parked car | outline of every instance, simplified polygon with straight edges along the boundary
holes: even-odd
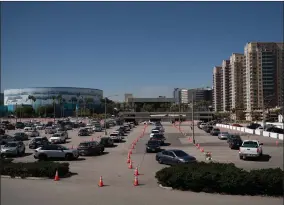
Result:
[[[31,149],[35,149],[41,146],[45,145],[50,144],[50,143],[47,138],[48,137],[36,137],[32,139],[29,143],[29,148]]]
[[[63,134],[67,140],[68,138],[68,132],[63,130],[59,130],[61,129],[57,130],[58,131],[55,133]]]
[[[71,125],[69,124],[64,126],[66,130],[72,130],[73,129]]]
[[[5,129],[0,129],[0,135],[4,135],[5,133]]]
[[[80,131],[79,129],[78,136],[89,136],[90,134],[88,130],[86,129],[81,129]]]
[[[79,153],[78,150],[74,149],[70,149],[65,147],[61,145],[51,144],[47,144],[37,148],[34,153],[34,158],[39,160],[41,161],[49,159],[58,158],[69,160],[77,159],[79,157]]]
[[[229,133],[227,132],[221,132],[218,134],[218,138],[222,140],[226,140],[228,137]]]
[[[105,147],[113,147],[114,145],[114,141],[109,137],[103,137],[99,139],[101,140],[100,141],[99,144],[103,145]]]
[[[124,125],[126,132],[130,132],[131,130],[130,126],[128,125]]]
[[[153,135],[150,139],[150,140],[155,141],[157,141],[160,145],[164,145],[165,143],[166,138],[165,138],[163,134],[157,134]]]
[[[26,133],[22,132],[18,132],[14,134],[14,137],[16,141],[22,141],[30,139],[29,138],[29,137]]]
[[[49,142],[55,144],[66,143],[66,135],[65,137],[64,133],[56,133],[52,135],[53,136],[49,138]]]
[[[191,163],[196,162],[196,158],[187,154],[187,153],[181,150],[174,149],[172,150],[167,150],[160,152],[156,154],[156,161],[157,161],[161,164],[173,165],[180,164]]]
[[[213,128],[210,133],[212,136],[218,136],[220,133],[220,129],[218,128]]]
[[[15,125],[16,129],[24,129],[25,125],[23,122],[17,122]]]
[[[45,134],[55,134],[57,130],[55,128],[51,127],[46,127],[45,130]]]
[[[15,130],[16,129],[14,125],[9,123],[10,124],[6,124],[6,129],[9,130]]]
[[[25,154],[25,146],[23,142],[21,141],[9,141],[11,142],[7,142],[4,146],[1,147],[1,158],[3,158],[7,156],[21,156]]]
[[[229,143],[229,148],[234,149],[239,149],[243,142],[241,139],[234,138],[230,140]]]
[[[25,135],[26,134],[30,137],[37,137],[41,134],[37,131],[35,130],[28,130],[30,131],[25,131]]]
[[[79,155],[99,155],[103,153],[104,151],[104,146],[95,141],[86,141],[88,142],[84,142],[80,143],[77,149],[78,149]]]
[[[256,129],[261,126],[260,124],[256,123],[252,123],[248,125],[247,128],[252,129]]]
[[[161,143],[159,141],[153,140],[149,140],[146,144],[146,153],[154,152],[158,152],[162,149],[160,147]]]
[[[5,135],[0,135],[0,145],[2,146],[8,143],[8,142],[15,141],[16,141],[14,137],[10,136],[11,135],[3,134]]]
[[[110,134],[110,138],[115,142],[121,142],[122,140],[122,136],[118,135],[120,134],[116,132],[114,132]]]
[[[240,159],[253,158],[259,158],[261,157],[263,153],[262,152],[262,147],[263,143],[260,143],[256,140],[244,140],[242,144],[239,149],[239,157]]]

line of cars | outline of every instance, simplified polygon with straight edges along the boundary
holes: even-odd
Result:
[[[165,136],[164,137],[165,130],[160,121],[154,123],[155,126],[151,131],[148,142],[146,144],[146,153],[156,153],[156,154],[155,158],[158,163],[163,164],[170,165],[174,165],[186,163],[191,163],[196,162],[196,158],[187,154],[187,153],[182,150],[176,149],[169,149],[165,150],[161,148],[162,146],[167,144]]]
[[[226,140],[230,149],[237,150],[239,151],[239,158],[245,160],[245,159],[254,158],[260,158],[263,156],[263,152],[262,147],[263,143],[261,143],[257,140],[242,140],[241,136],[238,134],[234,134],[227,132],[221,132],[219,128],[214,127],[214,125],[209,123],[198,123],[198,127],[208,133],[210,131],[211,136],[218,136],[218,139],[222,140]],[[234,126],[240,126],[242,125],[234,124]]]

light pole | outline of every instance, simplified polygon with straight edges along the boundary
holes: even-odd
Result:
[[[192,93],[192,113],[191,111],[192,115],[192,134],[193,144],[195,144],[195,140],[194,125],[194,96]]]
[[[106,129],[106,123],[107,115],[106,117],[107,113],[107,98],[114,97],[115,96],[119,96],[117,95],[110,95],[112,96],[108,96],[104,98],[105,104],[105,110],[104,123],[104,127],[105,129],[104,134],[107,135],[107,129],[106,131],[107,127]]]

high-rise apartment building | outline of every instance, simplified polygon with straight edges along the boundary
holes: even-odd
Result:
[[[237,110],[243,110],[245,107],[245,102],[244,104],[245,98],[244,88],[245,86],[245,80],[243,79],[244,75],[245,63],[245,54],[233,53],[230,58],[230,75],[231,73],[230,82],[230,92],[231,108]]]
[[[253,118],[254,113],[258,112],[262,112],[263,107],[265,109],[272,107],[279,106],[283,103],[282,97],[283,89],[283,72],[284,67],[283,62],[283,43],[266,43],[252,42],[246,44],[244,51],[245,51],[246,61],[246,66],[244,74],[246,82],[245,81],[246,105],[246,118],[249,120]]]
[[[212,89],[210,88],[196,88],[194,89],[190,89],[188,90],[188,94],[189,102],[191,102],[193,97],[194,102],[206,101],[210,103],[212,103]]]
[[[214,111],[218,112],[219,111],[223,111],[223,74],[222,67],[220,66],[215,66],[213,70],[213,105]]]
[[[230,61],[228,60],[223,60],[222,65],[222,69],[223,75],[222,73],[223,81],[223,90],[222,92],[223,96],[223,100],[222,107],[223,111],[230,111],[231,107],[230,92],[230,84],[231,80],[230,79],[231,75],[230,66]]]

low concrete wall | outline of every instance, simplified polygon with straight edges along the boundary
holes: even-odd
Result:
[[[276,139],[283,140],[283,134],[274,133],[265,131],[249,129],[250,128],[241,127],[237,127],[229,125],[217,124],[216,125],[217,127],[221,127],[226,128],[232,130],[237,130],[243,132],[245,132],[251,134],[259,135],[264,137],[268,137]]]

